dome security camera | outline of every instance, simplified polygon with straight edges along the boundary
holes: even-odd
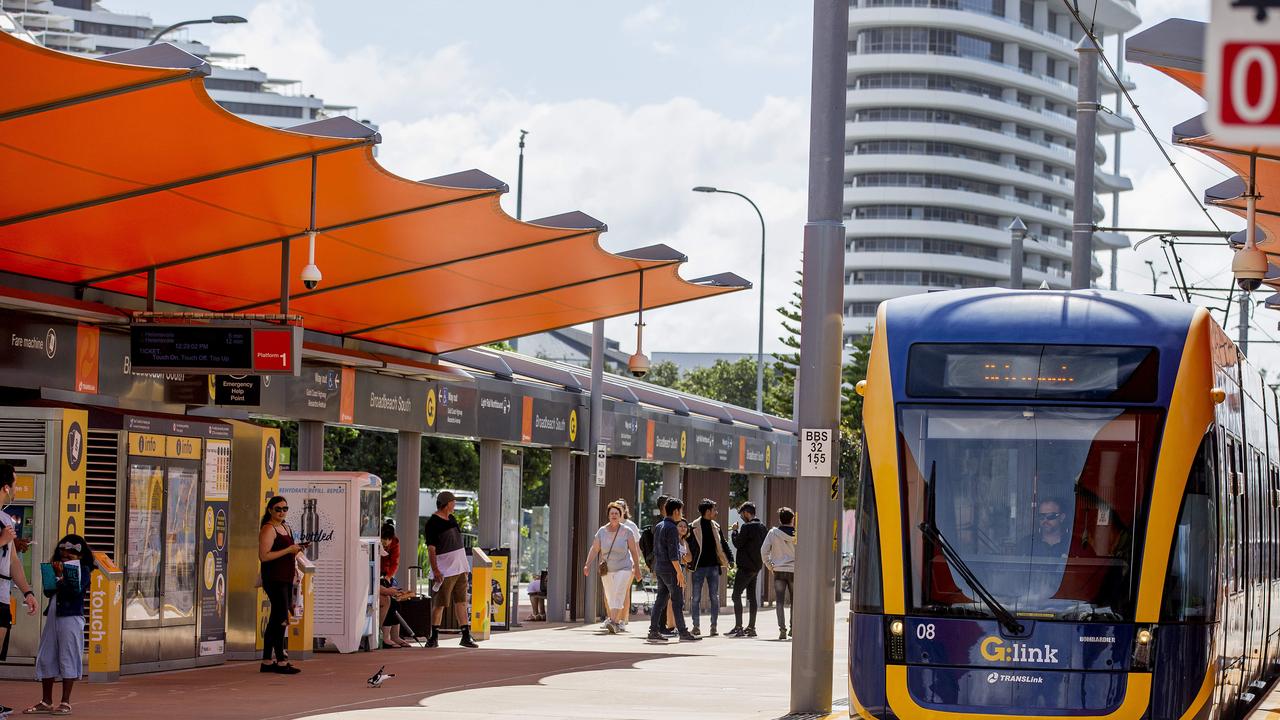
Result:
[[[307,290],[312,290],[316,289],[322,280],[322,274],[318,267],[314,264],[309,264],[301,271],[301,279],[304,285]]]
[[[651,368],[651,364],[649,358],[639,351],[630,357],[628,363],[628,371],[633,377],[642,378],[647,375]]]
[[[1259,287],[1268,269],[1268,262],[1266,254],[1250,244],[1235,253],[1232,260],[1232,272],[1237,285],[1248,294]]]

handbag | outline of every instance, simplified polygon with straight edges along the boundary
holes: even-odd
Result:
[[[609,570],[607,559],[608,554],[611,553],[612,549],[616,544],[618,538],[618,534],[624,529],[620,525],[618,530],[615,534],[613,540],[610,545],[609,550],[604,553],[601,558],[599,568],[599,572],[601,576],[608,574]]]

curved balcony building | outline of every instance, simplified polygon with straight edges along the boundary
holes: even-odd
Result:
[[[851,0],[848,51],[845,184],[846,249],[844,325],[846,337],[867,333],[880,301],[903,295],[943,289],[1008,284],[1010,240],[1006,228],[1016,215],[1030,228],[1024,247],[1024,286],[1070,288],[1077,66],[1075,47],[1083,35],[1061,0]],[[1119,148],[1119,134],[1134,129],[1128,118],[1101,111],[1098,124],[1096,194],[1101,195],[1131,190],[1131,182],[1105,166],[1111,147]],[[1139,25],[1139,16],[1130,0],[1098,0],[1094,30],[1108,48],[1113,37]],[[1104,104],[1120,89],[1105,70],[1098,81]],[[1127,247],[1126,237],[1095,234],[1095,248]],[[1095,199],[1093,217],[1103,218],[1103,205]]]

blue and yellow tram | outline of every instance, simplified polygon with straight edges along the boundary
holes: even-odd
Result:
[[[1280,432],[1275,395],[1204,309],[1166,299],[1102,291],[1053,292],[982,289],[918,295],[887,301],[879,310],[863,394],[865,436],[849,638],[851,714],[867,718],[1098,717],[1166,719],[1236,717],[1272,682],[1280,659]]]

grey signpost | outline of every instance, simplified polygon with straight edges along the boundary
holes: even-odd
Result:
[[[605,330],[603,320],[598,320],[593,323],[592,337],[590,410],[588,443],[587,447],[594,450],[602,437],[603,406],[602,400],[604,341]],[[589,624],[598,618],[598,578],[597,563],[590,563],[589,576],[584,584],[584,621]],[[599,519],[599,513],[601,489],[594,481],[585,484],[587,513],[587,533],[594,532],[595,524]]]
[[[1076,133],[1071,281],[1071,289],[1086,289],[1091,286],[1092,272],[1093,213],[1098,101],[1098,50],[1087,37],[1082,39],[1076,49],[1079,57]]]
[[[848,25],[848,0],[814,0],[814,16],[808,220],[804,229],[801,347],[797,389],[798,425],[801,429],[801,471],[797,486],[797,548],[790,703],[791,713],[828,713],[832,704],[834,602],[837,573],[835,529],[839,506],[837,486],[842,325],[844,228],[842,214],[842,187],[844,156],[846,60]],[[826,435],[829,458],[808,457],[804,434],[811,430],[818,431],[811,439],[818,441]],[[824,468],[823,474],[806,474]]]

